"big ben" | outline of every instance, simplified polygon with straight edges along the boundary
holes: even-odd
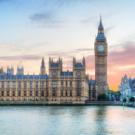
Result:
[[[95,47],[94,45],[95,51],[95,75],[97,90],[97,96],[104,94],[108,87],[107,78],[107,63],[108,47],[107,42],[104,32],[104,28],[102,23],[102,19],[100,17],[100,22],[98,28],[98,33],[95,40]]]

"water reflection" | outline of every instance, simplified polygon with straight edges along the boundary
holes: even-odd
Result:
[[[98,107],[96,111],[95,122],[95,131],[94,135],[108,135],[108,132],[106,122],[106,118],[105,120],[106,116],[106,106],[104,106],[100,107],[102,106]]]
[[[124,111],[122,107],[104,106],[70,106],[72,107],[65,106],[46,106],[32,107],[26,106],[28,107],[0,107],[0,135],[34,135],[135,135],[135,129],[130,125],[135,125],[135,109],[133,108],[125,108]]]

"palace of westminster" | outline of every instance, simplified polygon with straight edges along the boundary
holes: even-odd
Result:
[[[14,74],[14,69],[8,67],[6,72],[3,71],[3,68],[0,69],[0,101],[15,101],[13,102],[21,101],[25,102],[26,101],[41,101],[45,102],[49,104],[59,104],[63,103],[83,104],[87,101],[96,100],[99,95],[104,94],[108,87],[107,78],[107,53],[108,51],[106,38],[104,34],[104,29],[102,24],[102,20],[100,18],[100,22],[98,28],[98,33],[96,37],[94,46],[95,52],[95,80],[89,79],[87,74],[86,73],[86,67],[85,58],[83,58],[81,62],[76,61],[75,57],[73,60],[72,71],[63,71],[63,63],[61,58],[60,58],[56,61],[55,61],[51,58],[49,58],[49,74],[46,74],[46,68],[45,63],[43,58],[42,58],[40,70],[40,74],[38,75],[28,75],[24,74],[24,69],[21,65],[21,67],[17,67],[17,72],[18,73]]]

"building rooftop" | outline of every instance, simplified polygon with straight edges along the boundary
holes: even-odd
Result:
[[[88,81],[89,85],[96,85],[96,80],[90,80]]]
[[[65,72],[61,72],[61,76],[66,77],[72,77],[73,76],[73,72],[67,71]]]
[[[83,64],[81,63],[76,63],[75,66],[77,68],[82,68],[83,66]]]
[[[48,79],[48,75],[12,75],[4,74],[0,74],[0,80],[9,79]]]
[[[59,66],[59,63],[54,63],[54,62],[49,65],[54,68]]]

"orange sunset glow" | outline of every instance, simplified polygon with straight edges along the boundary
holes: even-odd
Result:
[[[108,77],[109,87],[113,90],[117,91],[122,77],[126,74],[130,76],[130,77],[134,77],[135,65],[135,39],[135,28],[134,30],[135,19],[131,16],[134,16],[134,12],[131,12],[134,8],[132,3],[128,3],[129,6],[127,8],[126,0],[122,7],[120,1],[116,4],[113,0],[107,1],[108,0],[98,1],[99,0],[92,1],[84,0],[83,2],[80,0],[76,1],[72,0],[67,1],[59,0],[52,1],[42,1],[34,3],[28,2],[27,4],[22,1],[8,2],[10,1],[1,1],[0,4],[1,7],[0,18],[0,66],[4,68],[4,72],[8,66],[13,66],[16,73],[16,67],[21,65],[25,66],[24,67],[25,74],[39,74],[40,70],[40,66],[42,57],[44,56],[47,73],[48,71],[48,61],[49,57],[59,58],[58,57],[63,58],[64,69],[69,71],[72,67],[72,58],[75,57],[79,60],[84,56],[86,58],[87,72],[91,78],[95,79],[95,71],[94,48],[94,44],[99,22],[99,16],[102,15],[103,24],[108,45]],[[120,10],[117,6],[121,6]]]

